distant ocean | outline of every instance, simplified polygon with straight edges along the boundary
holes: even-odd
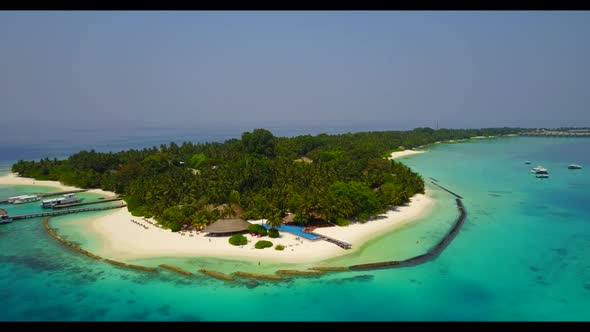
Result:
[[[155,147],[172,142],[180,145],[185,141],[196,143],[211,142],[222,142],[228,139],[241,137],[242,132],[251,131],[257,127],[239,128],[226,128],[218,126],[204,130],[185,128],[156,128],[146,127],[125,129],[125,128],[83,129],[57,130],[50,130],[43,135],[41,140],[38,131],[31,134],[21,133],[13,135],[5,133],[4,137],[0,137],[0,165],[9,164],[16,160],[22,159],[27,160],[45,158],[63,158],[82,150],[94,150],[100,152],[116,152],[128,149],[138,149]],[[316,135],[322,133],[333,134],[364,131],[362,129],[342,126],[328,128],[319,125],[315,126],[296,127],[264,126],[276,136]]]
[[[531,320],[538,321],[572,320],[590,321],[590,153],[590,139],[509,137],[430,146],[427,153],[409,156],[401,160],[423,176],[429,190],[438,201],[432,213],[411,224],[371,242],[352,254],[331,260],[329,264],[340,265],[402,259],[424,252],[444,235],[457,215],[452,196],[430,184],[431,177],[463,197],[468,216],[464,226],[449,247],[434,261],[415,267],[356,272],[335,272],[319,277],[303,277],[284,282],[224,282],[197,274],[190,278],[165,271],[149,273],[124,269],[93,260],[62,245],[45,232],[41,219],[28,219],[0,226],[0,278],[2,305],[0,321],[90,320],[177,321],[461,321]],[[103,151],[166,144],[172,136],[140,135],[106,141],[81,141],[70,143],[0,145],[0,169],[6,169],[14,160],[66,156],[83,148]],[[243,270],[265,273],[283,267],[298,268],[287,264],[258,267],[246,262],[205,258],[171,258],[136,261],[147,266],[168,263],[196,272],[200,266],[223,272]],[[85,221],[104,212],[94,212],[89,215],[70,215],[51,219],[59,235],[88,249],[102,245],[86,231]],[[0,198],[31,191],[25,186],[0,186]],[[538,179],[528,170],[537,164],[549,168],[549,179]],[[569,163],[583,164],[583,170],[567,170]],[[22,204],[20,212],[32,211],[38,207]],[[193,141],[212,140],[207,137],[191,137]],[[15,206],[0,205],[11,210]]]

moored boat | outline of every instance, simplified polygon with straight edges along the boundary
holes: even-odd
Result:
[[[525,164],[531,164],[531,161],[525,161]]]
[[[22,197],[27,196],[25,195],[21,195],[17,196],[9,197],[7,200],[8,203],[14,203],[14,201],[21,198]]]
[[[536,177],[539,178],[548,178],[549,176],[549,175],[545,173],[546,174],[537,174]]]
[[[62,198],[58,198],[43,200],[41,204],[42,208],[52,208],[56,206],[80,202],[81,200],[74,195],[76,194],[71,193],[69,194],[65,194]]]
[[[582,167],[582,166],[575,164],[570,164],[568,167],[568,169],[581,169]]]
[[[548,170],[545,168],[541,166],[537,166],[532,169],[531,172],[537,174],[548,174]]]
[[[24,195],[15,197],[14,198],[12,201],[8,201],[14,204],[20,204],[27,203],[35,201],[38,201],[40,198],[40,196],[36,195]]]

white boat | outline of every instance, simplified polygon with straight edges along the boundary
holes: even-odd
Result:
[[[14,203],[14,201],[21,198],[22,197],[27,196],[25,195],[21,195],[17,196],[9,197],[7,201],[9,203]]]
[[[71,193],[69,194],[65,194],[62,198],[58,198],[43,200],[41,204],[42,208],[52,208],[56,206],[61,205],[75,203],[80,202],[79,198],[75,197],[75,194]]]
[[[2,224],[12,222],[12,218],[8,215],[6,210],[2,209],[0,209],[0,224]]]
[[[582,166],[576,164],[572,164],[568,166],[568,169],[582,169]]]
[[[10,203],[17,204],[21,204],[36,201],[40,199],[40,196],[36,195],[21,195],[23,196],[18,196]]]
[[[548,174],[548,170],[545,168],[541,166],[537,166],[532,169],[531,172],[537,174]]]
[[[550,176],[547,174],[537,174],[536,177],[539,178],[547,178]]]

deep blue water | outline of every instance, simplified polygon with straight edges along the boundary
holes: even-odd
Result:
[[[349,255],[330,260],[325,263],[343,265],[372,261],[402,259],[424,252],[444,235],[457,215],[452,196],[429,184],[429,177],[435,177],[443,185],[463,196],[468,215],[464,226],[450,246],[434,261],[415,267],[371,271],[330,273],[318,278],[295,278],[287,282],[229,283],[199,275],[189,278],[163,270],[153,273],[122,269],[79,255],[47,235],[39,218],[0,226],[0,278],[3,305],[0,320],[140,320],[245,321],[397,321],[467,320],[471,321],[522,320],[546,321],[567,320],[589,321],[590,314],[590,138],[537,138],[515,137],[432,145],[425,154],[402,158],[403,162],[422,174],[437,203],[431,214],[394,232],[382,236]],[[151,266],[167,262],[195,272],[200,265],[222,271],[242,270],[258,272],[258,267],[251,263],[207,258],[172,258],[139,262]],[[86,217],[67,216],[52,219],[52,225],[60,235],[83,245],[93,242],[92,236],[83,231]],[[550,179],[537,179],[528,169],[540,164],[549,169]],[[26,192],[26,188],[0,185],[0,197]],[[569,163],[577,163],[586,167],[581,170],[567,170]],[[283,266],[278,264],[264,269],[275,269]]]

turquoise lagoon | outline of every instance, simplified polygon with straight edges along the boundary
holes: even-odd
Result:
[[[376,261],[403,259],[424,252],[444,235],[458,214],[452,196],[432,185],[430,177],[463,196],[468,215],[464,226],[448,248],[435,260],[420,266],[384,270],[329,273],[319,278],[294,278],[285,282],[224,282],[199,275],[189,278],[166,271],[151,273],[124,269],[93,260],[63,246],[45,232],[40,219],[23,220],[0,226],[0,281],[3,304],[0,320],[7,321],[121,321],[405,321],[530,321],[590,320],[590,139],[509,137],[430,145],[426,153],[400,159],[423,175],[428,189],[438,202],[431,213],[400,229],[374,240],[348,255],[321,262],[325,265],[346,265]],[[164,262],[195,272],[201,267],[226,272],[241,270],[265,273],[281,268],[305,268],[311,265],[268,264],[207,258],[171,258],[147,259],[133,262],[154,266]],[[102,245],[86,229],[89,218],[109,212],[95,212],[54,218],[50,222],[60,235],[89,249],[98,249]],[[0,198],[42,189],[19,186],[0,186]],[[537,179],[528,169],[540,164],[549,169],[550,179]],[[18,206],[19,214],[38,210],[36,203]],[[587,168],[580,170],[567,170],[569,163],[579,163]],[[3,205],[16,214],[16,206]],[[526,166],[524,160],[534,163]]]

